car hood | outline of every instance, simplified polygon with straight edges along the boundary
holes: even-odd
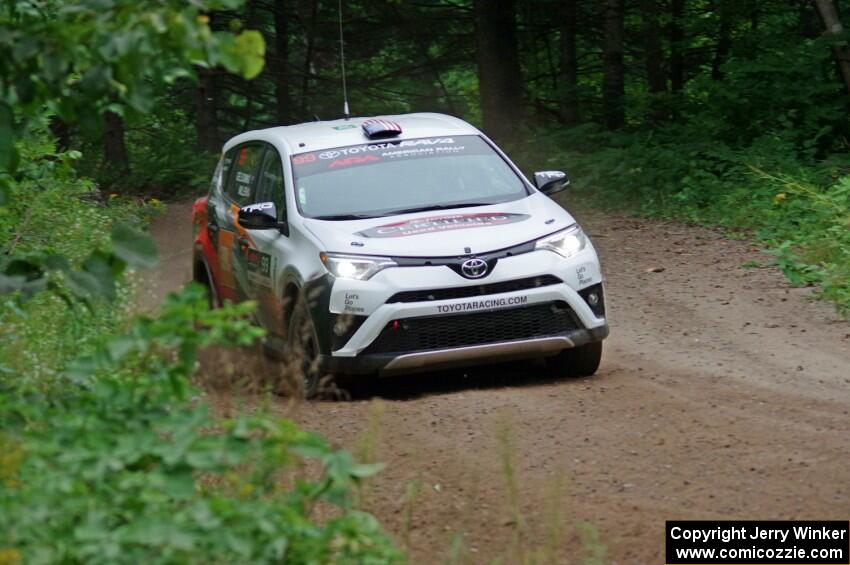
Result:
[[[304,218],[303,224],[318,239],[325,250],[330,252],[401,257],[437,257],[483,253],[509,247],[541,237],[572,225],[575,221],[569,213],[545,195],[536,193],[523,199],[497,204],[348,221],[330,221]]]

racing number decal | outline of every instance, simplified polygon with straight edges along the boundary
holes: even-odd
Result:
[[[297,165],[301,165],[317,161],[315,153],[307,153],[309,154],[295,155],[292,159],[293,164]]]
[[[255,273],[269,279],[271,272],[271,256],[249,247],[245,252],[247,270],[251,273]]]

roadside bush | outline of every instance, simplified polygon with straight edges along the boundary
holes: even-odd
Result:
[[[356,464],[347,452],[332,449],[322,437],[302,431],[292,423],[259,413],[224,421],[213,419],[189,380],[200,347],[216,344],[245,345],[262,333],[247,320],[252,303],[209,311],[203,287],[193,286],[168,298],[158,319],[138,318],[129,331],[72,362],[52,387],[37,386],[8,372],[0,377],[0,554],[5,563],[176,563],[286,562],[291,563],[384,563],[400,561],[402,556],[382,532],[375,518],[352,507],[352,487],[381,467]]]
[[[103,197],[93,182],[77,175],[72,167],[81,156],[76,152],[57,152],[44,130],[34,133],[20,148],[26,173],[20,181],[8,183],[9,200],[6,206],[0,206],[0,351],[0,366],[36,381],[53,376],[73,357],[96,346],[101,337],[119,332],[127,317],[128,294],[133,290],[124,282],[113,280],[119,266],[102,253],[111,247],[113,230],[121,229],[132,238],[159,209],[159,205],[132,199]],[[5,275],[7,263],[21,259],[42,266],[48,272],[46,276],[37,276],[28,269],[20,274],[30,277],[29,288],[25,289],[30,299],[24,303],[5,286],[15,286]],[[97,305],[69,300],[69,295],[99,300],[90,293],[97,291],[119,298],[110,303],[100,300]],[[92,270],[108,270],[97,276],[84,270],[84,263]],[[153,261],[153,245],[146,247],[148,254],[143,260]],[[48,287],[61,292],[37,292]],[[64,266],[81,271],[74,275]],[[129,245],[146,245],[140,240]]]
[[[764,134],[742,149],[697,135],[693,127],[672,124],[648,133],[608,133],[590,125],[566,131],[543,133],[537,136],[537,145],[523,155],[528,169],[565,168],[570,172],[583,196],[605,207],[642,214],[749,231],[755,239],[776,255],[777,264],[794,285],[818,285],[823,296],[835,301],[840,310],[850,314],[850,169],[847,165],[847,155],[837,153],[823,159],[816,156],[815,139],[803,144],[780,134]]]
[[[102,336],[120,332],[127,319],[132,289],[126,282],[115,278],[128,262],[118,264],[110,251],[114,245],[111,236],[118,229],[127,237],[125,259],[132,261],[153,262],[154,247],[140,235],[144,226],[162,205],[136,199],[102,196],[94,182],[76,175],[73,166],[81,156],[77,151],[57,152],[44,130],[34,133],[20,148],[26,173],[20,181],[8,183],[10,199],[7,205],[0,208],[0,366],[37,382],[52,377],[72,358],[96,346]],[[8,292],[9,279],[5,275],[6,264],[22,259],[41,266],[49,273],[29,281],[24,297]],[[33,273],[22,269],[21,276],[33,277]],[[39,292],[46,289],[56,292]]]

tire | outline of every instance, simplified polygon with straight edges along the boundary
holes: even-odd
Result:
[[[207,292],[208,308],[212,310],[220,307],[219,302],[215,288],[207,269],[204,263],[201,263],[195,267],[195,273],[193,281],[205,287]],[[200,273],[197,271],[200,267]]]
[[[319,347],[315,327],[306,304],[303,300],[299,299],[294,308],[289,322],[287,336],[287,347],[289,359],[298,360],[294,365],[301,378],[302,396],[309,399],[316,396],[322,375],[317,365],[317,361],[319,353]]]
[[[602,342],[599,341],[572,348],[563,350],[556,355],[547,359],[547,364],[554,376],[572,378],[590,376],[596,372],[601,362],[602,350]]]

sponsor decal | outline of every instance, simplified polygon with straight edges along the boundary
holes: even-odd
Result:
[[[241,208],[241,211],[248,213],[252,213],[261,212],[265,210],[271,210],[275,207],[273,202],[262,202],[254,204],[248,205]]]
[[[372,155],[368,155],[364,156],[353,156],[335,160],[329,165],[329,169],[370,162],[381,161],[379,157]]]
[[[427,138],[394,142],[377,143],[354,146],[320,152],[317,156],[321,159],[333,159],[343,155],[349,155],[382,151],[387,149],[404,148],[423,146],[429,146],[443,144],[455,144],[454,138],[448,137],[446,138]]]
[[[438,313],[455,313],[491,309],[526,304],[528,300],[528,296],[517,296],[479,300],[436,306]]]
[[[550,180],[563,178],[567,175],[560,171],[542,171],[534,174],[540,177]]]
[[[352,292],[345,292],[344,301],[344,310],[345,312],[361,314],[366,311],[363,307],[359,306],[360,296],[359,294]]]
[[[354,129],[358,126],[351,124],[345,124],[347,125],[332,126],[332,129],[339,131],[344,130],[350,129]]]
[[[576,274],[578,281],[580,287],[584,287],[591,284],[595,282],[593,277],[587,272],[587,266],[576,267]]]
[[[367,229],[356,234],[360,236],[370,238],[382,238],[401,237],[454,230],[503,225],[519,222],[526,220],[531,216],[525,214],[507,213],[477,213],[475,214],[460,214],[428,217],[379,226]]]
[[[489,154],[493,151],[476,136],[458,136],[456,137],[437,137],[403,140],[389,140],[323,150],[295,155],[291,158],[297,178],[323,173],[345,166],[374,164],[375,162],[458,155],[478,155]]]

